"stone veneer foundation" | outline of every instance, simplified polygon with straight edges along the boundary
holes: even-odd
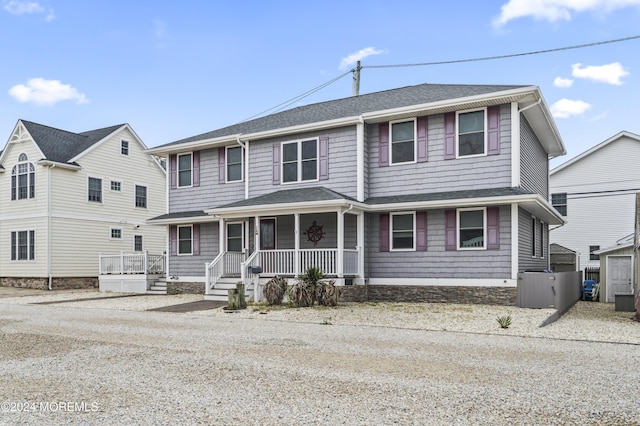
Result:
[[[98,277],[57,277],[52,279],[52,290],[65,289],[75,289],[98,288]],[[49,278],[26,278],[0,277],[0,286],[11,287],[37,289],[49,289]]]
[[[356,286],[340,286],[340,301],[349,302],[363,302],[367,301],[390,302],[441,303],[472,304],[505,305],[516,306],[516,287],[476,287],[454,286],[407,286],[385,285],[358,285]]]
[[[203,282],[173,282],[169,281],[166,283],[167,287],[167,294],[204,294],[205,286]]]

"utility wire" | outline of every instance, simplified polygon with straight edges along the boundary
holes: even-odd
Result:
[[[536,51],[529,52],[495,56],[445,61],[409,64],[381,65],[361,66],[361,69],[413,67],[420,66],[429,66],[459,63],[485,61],[501,59],[540,54],[568,50],[583,48],[632,40],[640,38],[640,35],[610,40],[590,43],[565,47]],[[298,101],[303,99],[336,82],[357,69],[353,68],[344,73],[310,90],[277,105],[245,119],[238,123],[242,123],[253,119],[269,112],[279,112]]]
[[[504,55],[485,57],[464,59],[445,61],[423,63],[407,64],[362,66],[361,68],[390,68],[405,67],[426,66],[450,64],[458,63],[484,61],[509,58],[547,53],[568,50],[590,47],[601,45],[627,41],[640,38],[640,35],[633,36],[617,39],[591,43],[571,46],[544,50]]]

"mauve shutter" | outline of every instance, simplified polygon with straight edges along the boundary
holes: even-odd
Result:
[[[226,176],[225,169],[226,163],[225,159],[226,159],[225,155],[226,155],[225,147],[219,147],[218,150],[218,165],[219,183],[223,185],[226,181]]]
[[[417,120],[417,162],[426,162],[428,159],[428,117],[419,117]]]
[[[496,155],[500,153],[500,106],[492,106],[487,109],[488,119],[488,144],[487,155]]]
[[[177,155],[175,154],[171,154],[169,158],[170,181],[170,188],[175,189],[177,185]]]
[[[197,188],[200,184],[200,151],[194,151],[192,155],[193,167],[193,186]]]
[[[195,223],[192,227],[193,233],[193,255],[200,255],[200,225]]]
[[[453,112],[444,114],[445,128],[445,159],[455,159],[456,150],[455,147],[455,137],[456,133],[455,129],[456,125],[455,121],[455,112]]]
[[[455,250],[457,249],[456,234],[456,210],[445,210],[445,249],[448,251]]]
[[[379,215],[380,226],[379,235],[380,239],[379,244],[379,248],[380,252],[386,252],[390,251],[390,216],[387,212]]]
[[[177,253],[177,226],[173,225],[172,224],[169,228],[170,240],[170,254],[172,255],[176,255]]]
[[[427,212],[416,212],[416,251],[427,251]]]
[[[273,150],[272,157],[273,163],[272,167],[273,173],[272,182],[274,185],[278,185],[281,183],[280,172],[281,165],[280,160],[280,145],[276,143],[273,146]]]
[[[328,157],[329,159],[328,150],[328,146],[329,138],[325,137],[319,139],[319,167],[320,171],[319,180],[327,180],[329,177],[329,172]]]
[[[389,123],[379,123],[379,167],[385,167],[389,165]]]
[[[499,207],[488,207],[486,211],[487,211],[487,249],[499,249]]]

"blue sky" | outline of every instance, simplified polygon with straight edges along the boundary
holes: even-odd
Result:
[[[295,1],[251,2],[191,1],[168,2],[37,0],[0,0],[0,35],[4,64],[0,79],[0,137],[8,138],[19,118],[71,131],[79,132],[128,122],[149,148],[236,123],[296,97],[347,72],[342,78],[291,106],[295,106],[351,96],[352,84],[350,70],[358,57],[362,62],[361,94],[421,83],[460,84],[522,84],[539,86],[553,114],[569,154],[552,162],[553,167],[624,130],[640,134],[637,99],[640,89],[640,39],[592,47],[505,59],[421,67],[371,68],[367,66],[423,63],[514,54],[585,44],[640,35],[640,0],[495,0],[447,2],[425,1],[341,1],[305,2]]]

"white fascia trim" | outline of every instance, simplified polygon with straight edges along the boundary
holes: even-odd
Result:
[[[517,287],[517,280],[507,278],[501,279],[487,279],[465,278],[391,278],[369,278],[367,285],[394,285],[403,286],[407,285],[416,286],[435,286],[468,287],[506,287],[513,288]]]
[[[408,106],[366,113],[362,115],[365,120],[375,120],[388,119],[389,116],[407,114],[423,111],[427,109],[435,109],[450,106],[456,107],[463,104],[477,102],[487,102],[498,100],[502,98],[520,97],[524,97],[528,95],[539,95],[539,89],[535,86],[529,86],[525,87],[499,92],[494,92],[478,95],[460,98],[451,99],[447,99],[435,102]]]
[[[235,208],[225,208],[205,210],[205,213],[215,216],[227,218],[235,218],[258,215],[263,216],[276,215],[283,212],[304,214],[305,213],[334,212],[341,211],[341,208],[351,206],[363,210],[368,209],[365,204],[344,200],[320,200],[322,201],[261,205],[246,206]]]
[[[67,169],[77,171],[84,169],[80,166],[69,164],[56,162],[48,160],[38,160],[37,164],[50,167],[55,167]]]
[[[219,218],[212,216],[199,216],[197,217],[176,218],[168,219],[157,219],[159,220],[149,219],[144,222],[150,225],[183,225],[199,223],[211,223],[218,222]]]
[[[22,120],[18,120],[6,144],[4,149],[0,153],[0,165],[4,162],[5,158],[9,151],[7,147],[10,144],[15,143],[19,143],[27,140],[27,139],[31,141],[37,150],[41,158],[45,158],[44,154],[29,132],[26,127],[22,122]],[[20,139],[12,140],[17,131],[20,125],[24,131],[24,133],[28,135],[28,138],[22,136]]]
[[[227,135],[222,137],[206,139],[159,147],[147,149],[146,153],[160,156],[173,154],[213,147],[220,145],[225,145],[238,142],[238,141],[243,139],[241,134],[235,134],[231,135]]]

